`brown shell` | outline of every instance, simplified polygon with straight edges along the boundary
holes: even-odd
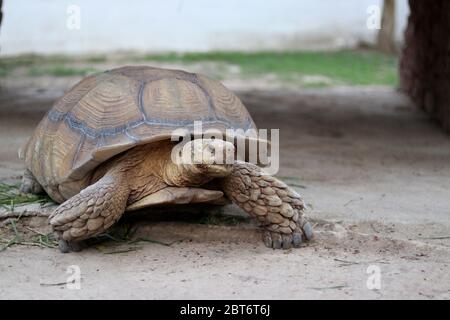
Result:
[[[193,129],[193,121],[202,120],[203,130],[214,129],[224,133],[227,128],[257,129],[245,107],[235,95],[218,82],[202,75],[176,70],[170,70],[141,66],[119,68],[85,78],[59,99],[39,124],[34,134],[19,154],[40,183],[55,200],[68,197],[61,189],[61,185],[81,180],[97,166],[112,157],[139,144],[148,143],[168,138],[175,128],[184,128]],[[72,190],[68,193],[75,193],[80,190]]]

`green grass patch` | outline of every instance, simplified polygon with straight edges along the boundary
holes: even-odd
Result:
[[[14,245],[37,246],[45,248],[58,248],[58,242],[55,237],[53,233],[45,234],[35,230],[28,228],[29,230],[33,232],[33,236],[27,236],[24,234],[19,232],[17,223],[20,221],[20,217],[16,219],[11,219],[8,227],[11,234],[12,232],[12,237],[6,238],[0,237],[0,252],[1,252]]]
[[[63,55],[43,55],[27,54],[22,55],[0,58],[0,77],[4,77],[8,75],[17,68],[22,67],[29,67],[29,75],[48,75],[61,76],[84,75],[96,70],[92,68],[71,68],[64,65],[76,62],[94,63],[101,63],[106,61],[107,59],[106,55],[99,55],[83,56],[79,57]]]
[[[21,193],[19,189],[20,185],[18,184],[7,184],[0,181],[0,206],[4,208],[9,210],[14,211],[15,206],[32,203],[39,203],[44,204],[52,201],[46,194],[38,195]]]
[[[276,52],[272,51],[256,52],[234,52],[218,51],[199,53],[178,53],[150,54],[143,56],[125,57],[124,63],[130,59],[160,62],[170,62],[186,64],[209,62],[216,62],[223,71],[224,77],[219,76],[223,72],[219,69],[217,78],[227,78],[227,65],[234,65],[239,67],[241,78],[256,77],[274,73],[282,81],[302,82],[300,77],[310,75],[318,75],[326,77],[331,81],[323,82],[304,82],[303,87],[319,88],[337,84],[352,85],[385,85],[396,86],[398,82],[397,57],[371,51],[340,50],[342,51],[318,52]],[[13,57],[5,57],[0,59],[0,78],[8,75],[18,67],[26,67],[30,76],[41,76],[45,75],[61,77],[70,76],[84,76],[97,70],[91,67],[79,67],[71,66],[72,63],[79,62],[96,64],[106,62],[107,55],[72,56],[58,55],[22,55]]]
[[[178,54],[174,53],[145,55],[144,60],[152,61],[169,62],[194,63],[205,61],[224,62],[239,66],[243,75],[258,75],[272,73],[277,75],[282,79],[290,80],[293,76],[304,75],[320,75],[325,76],[338,83],[352,85],[389,85],[394,86],[398,84],[397,63],[396,57],[368,51],[367,52],[346,50],[331,52],[253,52],[249,53],[241,52],[215,52]]]
[[[62,64],[60,63],[66,63],[71,61],[72,59],[66,56],[62,55],[41,56],[41,55],[28,54],[26,55],[21,55],[10,57],[4,57],[0,59],[0,76],[5,77],[15,69],[19,67],[28,67],[37,65],[41,65],[49,62]]]
[[[84,76],[93,72],[97,72],[97,70],[93,68],[78,68],[70,67],[62,65],[55,66],[42,67],[32,66],[28,71],[29,76],[45,76],[45,75],[58,77],[75,76]]]

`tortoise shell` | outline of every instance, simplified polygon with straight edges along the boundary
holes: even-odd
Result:
[[[95,167],[114,156],[138,145],[170,138],[175,128],[186,128],[192,132],[194,121],[202,120],[202,130],[213,129],[225,133],[225,129],[256,129],[256,126],[248,112],[237,96],[227,89],[222,84],[203,75],[176,70],[161,69],[143,66],[134,66],[115,69],[90,76],[82,80],[56,102],[39,124],[34,134],[21,150],[19,154],[38,181],[55,201],[61,202],[77,193],[86,186],[84,182]]]

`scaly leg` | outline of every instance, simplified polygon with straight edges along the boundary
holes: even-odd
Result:
[[[263,239],[266,246],[276,249],[282,248],[287,249],[293,247],[299,247],[303,240],[310,240],[313,236],[312,228],[310,224],[303,215],[304,205],[300,195],[281,181],[265,173],[258,166],[248,163],[239,161],[234,165],[232,173],[227,177],[222,180],[222,185],[226,195],[241,208],[258,220],[265,229]]]
[[[26,168],[23,174],[22,181],[22,183],[20,189],[20,191],[26,193],[39,194],[44,192],[44,190],[37,180],[36,179],[31,171],[27,169]]]
[[[80,249],[80,241],[102,233],[119,220],[125,210],[130,190],[124,173],[113,169],[97,182],[84,189],[78,194],[69,199],[63,203],[53,212],[49,218],[50,223],[60,239],[60,248],[61,252],[76,251]]]

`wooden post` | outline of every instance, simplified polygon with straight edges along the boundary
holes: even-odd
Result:
[[[381,27],[378,33],[377,43],[376,46],[378,50],[387,53],[391,54],[396,52],[395,35],[395,0],[384,0],[382,17],[381,22]]]

